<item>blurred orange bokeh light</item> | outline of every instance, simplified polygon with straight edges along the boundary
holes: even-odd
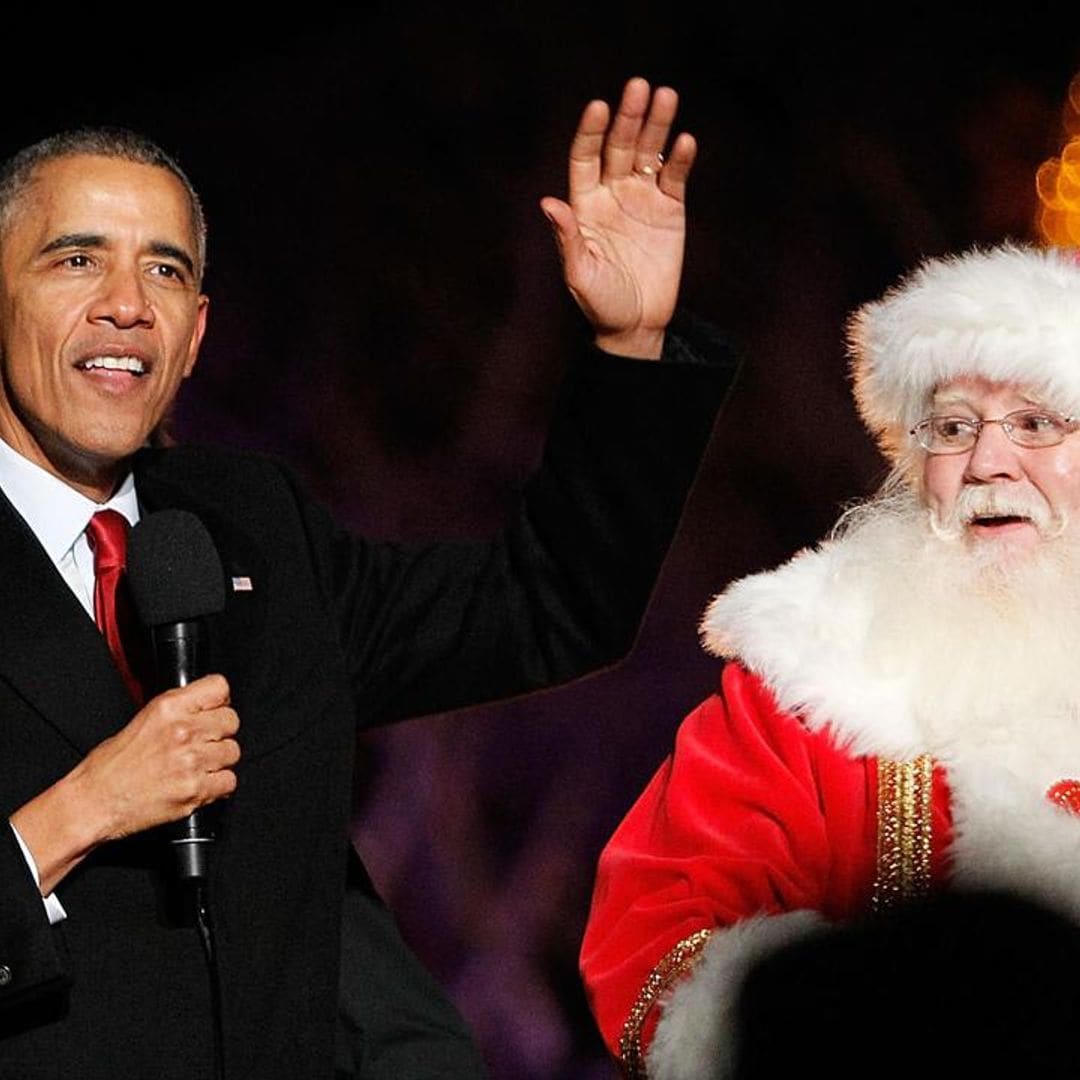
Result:
[[[1038,201],[1035,224],[1039,237],[1048,245],[1074,247],[1080,245],[1080,72],[1071,79],[1063,115],[1063,133],[1066,140],[1060,155],[1044,161],[1037,170],[1035,179]]]

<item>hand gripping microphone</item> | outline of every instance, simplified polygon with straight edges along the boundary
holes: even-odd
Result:
[[[203,523],[192,513],[180,510],[162,510],[143,517],[131,530],[128,544],[127,574],[133,600],[141,622],[150,629],[157,692],[184,686],[209,672],[208,644],[204,619],[225,609],[224,574],[220,558]],[[184,880],[205,880],[214,836],[203,814],[198,810],[169,827],[179,875]]]

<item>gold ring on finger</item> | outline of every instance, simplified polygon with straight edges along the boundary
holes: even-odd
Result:
[[[651,177],[657,175],[665,162],[665,158],[662,152],[657,152],[655,156],[655,164],[651,162],[635,167],[635,171],[639,174],[647,177]]]

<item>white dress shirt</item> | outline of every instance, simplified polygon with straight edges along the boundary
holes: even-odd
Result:
[[[95,578],[93,555],[86,536],[86,527],[94,513],[105,508],[117,510],[132,526],[139,521],[139,513],[132,474],[128,474],[115,494],[104,504],[98,504],[21,455],[0,438],[0,489],[26,522],[65,581],[92,620]],[[43,899],[51,925],[66,918],[66,912],[53,893]],[[40,876],[32,854],[12,824],[13,831],[36,883],[40,886]]]

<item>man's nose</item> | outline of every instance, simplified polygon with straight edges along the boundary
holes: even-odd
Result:
[[[975,482],[991,482],[1004,479],[1019,480],[1023,474],[1022,456],[1026,450],[1009,440],[1002,423],[983,423],[977,437],[976,442],[970,453],[965,472],[966,478]]]
[[[146,291],[146,284],[139,269],[117,268],[111,270],[101,281],[101,289],[90,311],[91,322],[110,323],[118,328],[127,329],[139,326],[152,326],[155,318],[153,309]]]

